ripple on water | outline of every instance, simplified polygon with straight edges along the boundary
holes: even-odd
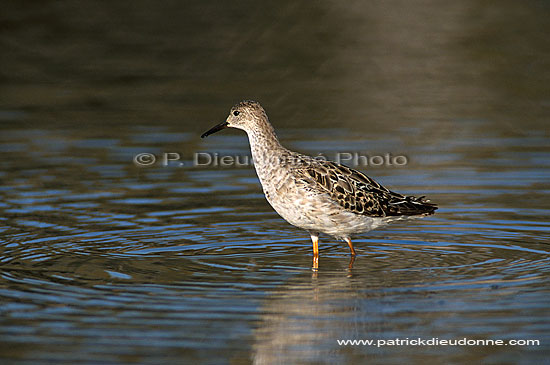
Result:
[[[6,270],[40,272],[41,277],[59,275],[71,279],[71,270],[58,272],[59,268],[78,267],[92,261],[98,265],[94,271],[78,270],[78,280],[125,280],[140,281],[140,267],[149,267],[151,271],[173,270],[185,275],[193,275],[198,266],[205,272],[213,270],[217,273],[248,271],[253,265],[257,271],[275,265],[281,265],[301,273],[308,268],[311,254],[307,235],[284,225],[279,219],[265,220],[265,215],[254,215],[252,221],[235,221],[234,210],[224,207],[173,210],[147,213],[148,216],[160,219],[173,218],[182,222],[199,219],[208,215],[230,218],[231,222],[220,222],[207,227],[199,227],[191,222],[151,226],[135,225],[113,230],[113,222],[120,220],[132,221],[136,216],[129,214],[106,214],[104,218],[111,223],[108,231],[82,232],[34,238],[30,235],[12,236],[9,242],[3,241],[0,259]],[[495,241],[495,231],[499,231],[503,239],[509,238],[502,226],[509,226],[507,221],[495,221],[482,224],[454,224],[450,226],[441,218],[435,225],[425,223],[432,230],[424,232],[425,240],[419,241],[408,227],[402,226],[374,233],[370,237],[354,240],[360,254],[351,272],[358,275],[365,271],[388,271],[398,279],[397,287],[419,287],[413,276],[420,272],[432,273],[439,272],[437,280],[421,285],[427,290],[452,278],[453,285],[468,287],[484,283],[514,285],[539,280],[547,271],[549,255],[545,245],[537,245],[503,244]],[[330,271],[336,261],[347,262],[348,253],[344,246],[326,237],[321,243],[321,261],[326,261]],[[548,231],[546,227],[536,222],[527,222],[520,231],[532,235]],[[38,228],[53,228],[62,232],[63,227],[38,221],[19,220],[19,224]],[[446,229],[446,240],[442,240],[438,231]],[[114,270],[113,265],[122,267],[127,271]],[[92,222],[96,221],[90,217],[82,217]],[[449,237],[456,237],[455,241],[449,241]],[[35,267],[40,262],[40,271]]]

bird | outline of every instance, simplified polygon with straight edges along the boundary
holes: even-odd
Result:
[[[226,128],[234,128],[244,130],[248,136],[254,167],[268,202],[277,213],[290,224],[309,232],[313,246],[313,270],[319,270],[319,234],[323,233],[346,242],[349,247],[352,260],[350,268],[356,255],[351,238],[355,234],[365,233],[394,221],[428,216],[434,213],[438,206],[423,197],[417,197],[393,192],[361,172],[344,165],[324,159],[315,158],[289,150],[281,145],[264,109],[258,101],[246,100],[234,105],[225,121],[214,126],[200,136],[204,138]]]

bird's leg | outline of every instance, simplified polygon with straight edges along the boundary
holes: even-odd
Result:
[[[352,257],[356,256],[356,252],[355,251],[352,243],[350,238],[348,237],[346,238],[345,239],[345,240],[347,243],[350,249],[351,255]]]
[[[350,261],[348,267],[349,270],[353,269],[353,266],[355,259],[356,256],[352,255],[350,257]]]
[[[313,245],[313,264],[312,268],[315,272],[318,268],[318,261],[319,255],[318,244],[319,238],[318,240],[318,235],[314,234],[311,234],[311,238]]]

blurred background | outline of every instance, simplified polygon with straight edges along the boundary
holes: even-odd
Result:
[[[257,99],[265,105],[277,126],[338,126],[371,128],[407,124],[429,120],[448,122],[458,119],[491,119],[505,131],[519,134],[543,124],[548,116],[549,78],[549,6],[547,1],[504,1],[498,5],[475,1],[441,2],[421,1],[322,2],[314,3],[240,1],[235,3],[220,1],[141,1],[106,3],[70,1],[7,2],[1,16],[1,36],[2,128],[8,128],[14,124],[55,128],[95,127],[126,128],[137,125],[177,125],[181,131],[200,132],[207,125],[224,117],[229,107],[244,98]],[[437,128],[448,137],[449,124]]]
[[[0,357],[2,363],[77,362],[138,363],[175,363],[182,361],[249,363],[322,363],[370,361],[374,363],[411,363],[442,360],[493,363],[544,363],[548,354],[549,236],[550,2],[543,0],[513,1],[402,1],[145,1],[4,1],[0,15],[0,227]],[[241,131],[225,131],[201,141],[200,134],[226,117],[231,106],[244,98],[262,102],[284,145],[307,154],[346,152],[405,155],[410,163],[401,167],[359,167],[395,191],[427,196],[441,206],[435,216],[406,225],[397,225],[357,238],[358,259],[350,270],[346,248],[326,236],[321,239],[320,272],[312,277],[310,238],[280,219],[267,203],[251,166],[235,168],[194,167],[191,160],[197,151],[237,155],[249,154],[247,138]],[[335,339],[414,338],[546,339],[542,346],[393,348],[339,347]],[[183,166],[135,165],[135,154],[178,152]]]

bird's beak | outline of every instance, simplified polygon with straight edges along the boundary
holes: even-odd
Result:
[[[213,127],[201,135],[201,138],[204,138],[221,130],[228,127],[228,123],[229,122],[225,121]]]

